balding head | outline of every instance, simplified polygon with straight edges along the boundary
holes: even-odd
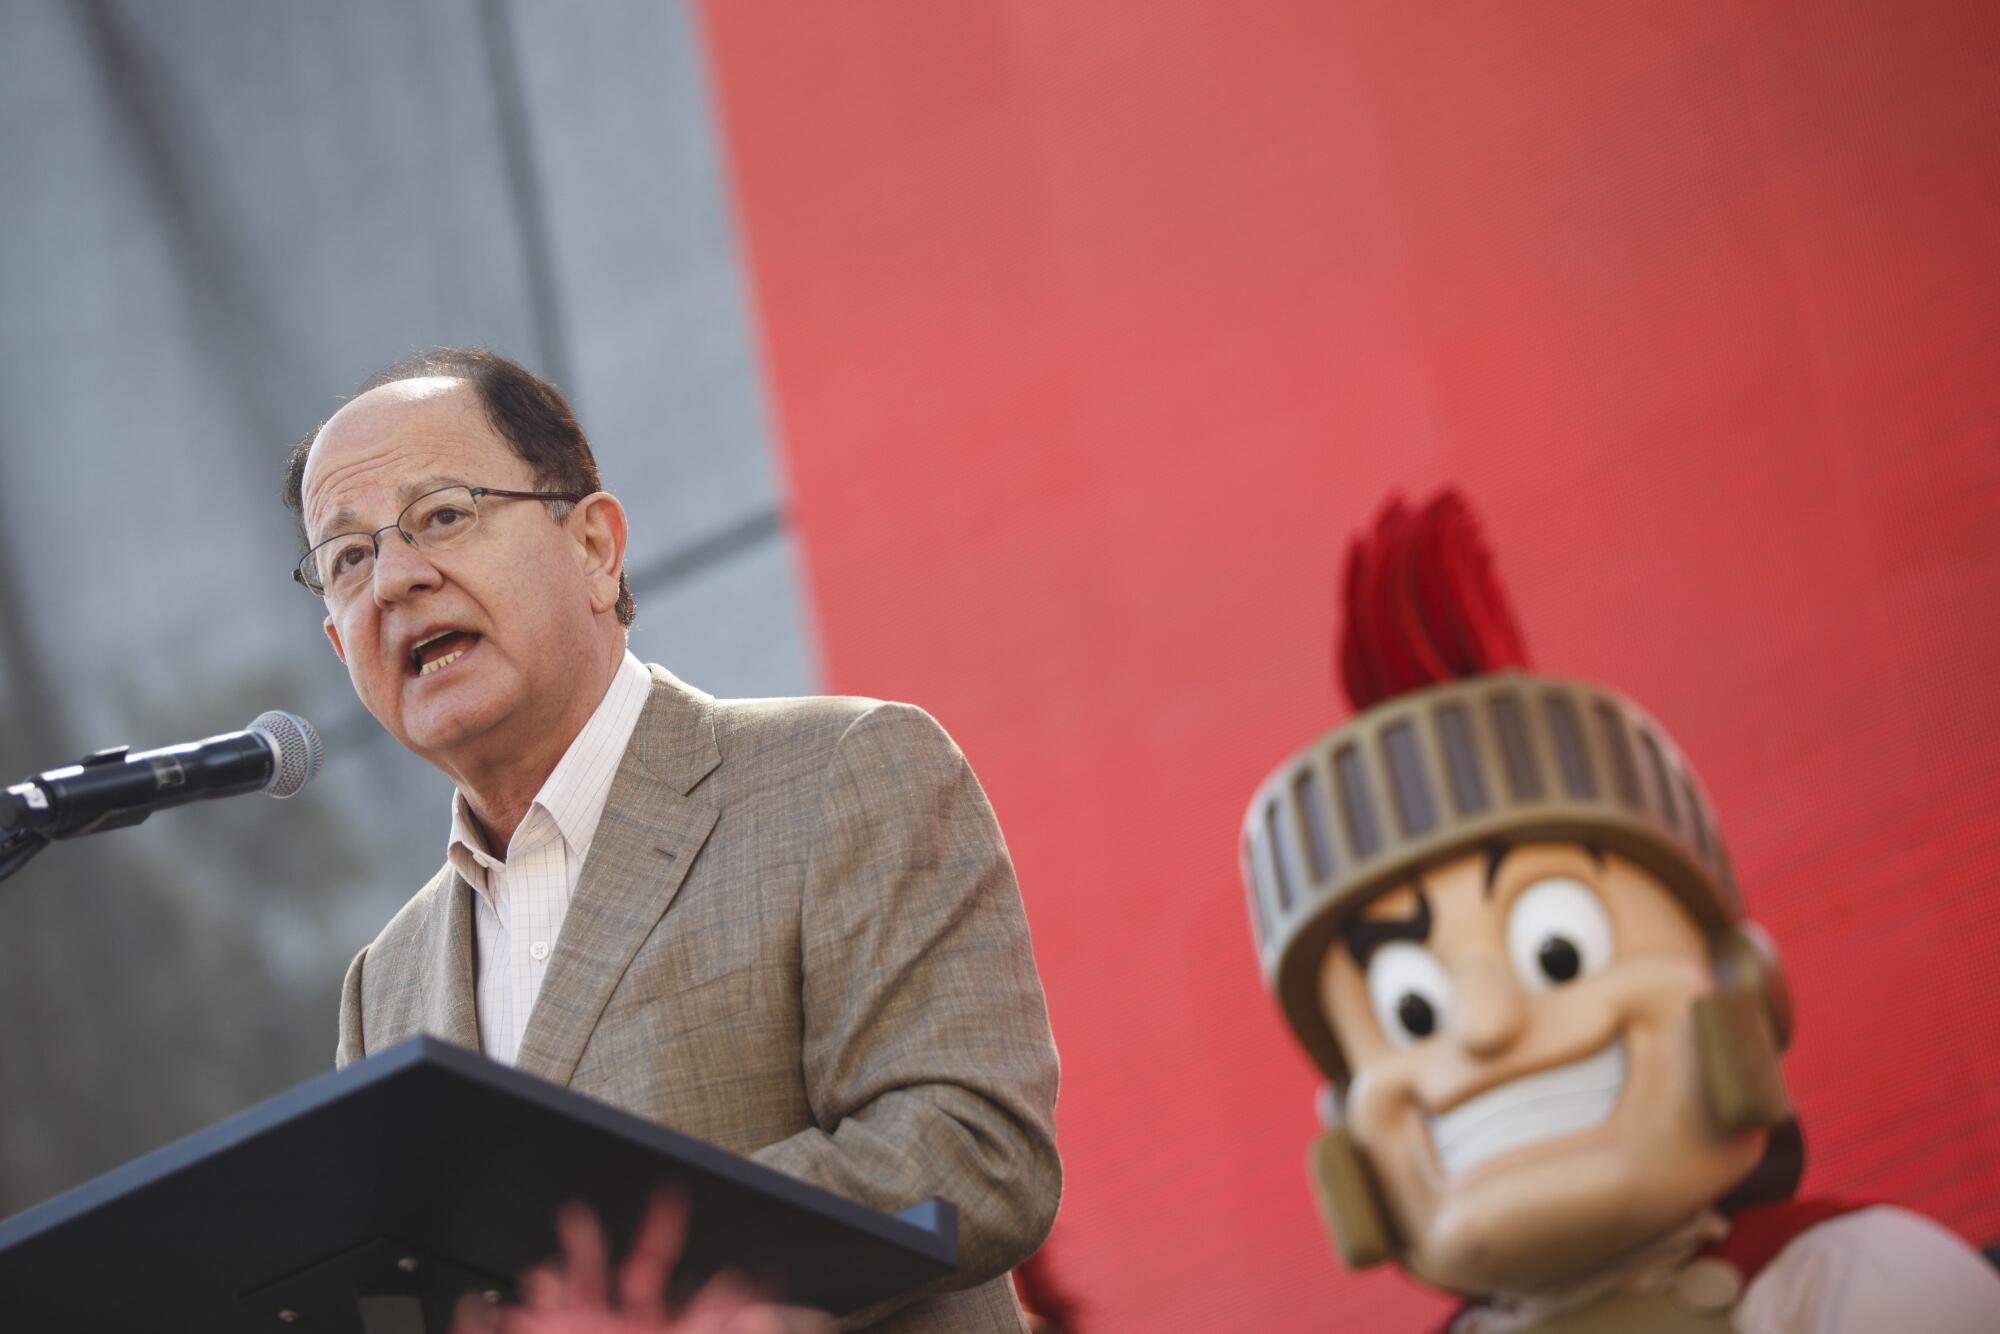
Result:
[[[297,520],[302,552],[308,544],[303,501],[305,473],[312,448],[320,433],[350,409],[397,400],[378,398],[378,392],[402,385],[399,395],[419,398],[452,392],[452,384],[469,385],[490,426],[531,469],[536,489],[587,494],[603,489],[591,447],[559,391],[513,361],[481,348],[446,347],[403,359],[370,376],[340,413],[295,445],[288,460],[282,498]],[[621,574],[617,613],[620,625],[630,626],[637,611],[628,583]]]

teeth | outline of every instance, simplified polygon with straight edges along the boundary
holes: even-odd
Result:
[[[428,675],[454,662],[464,655],[465,650],[459,650],[422,666],[419,672],[420,676]]]
[[[1517,1078],[1469,1100],[1443,1114],[1425,1115],[1436,1155],[1447,1176],[1456,1176],[1494,1157],[1533,1143],[1580,1133],[1604,1122],[1615,1108],[1625,1082],[1626,1060],[1622,1037],[1595,1054],[1577,1062]]]
[[[421,657],[422,649],[457,632],[452,630],[446,630],[433,635],[421,641],[412,644],[409,650],[410,665],[421,675],[427,672]],[[437,666],[452,659],[441,659]]]

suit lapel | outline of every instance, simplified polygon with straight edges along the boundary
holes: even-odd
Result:
[[[561,1084],[568,1081],[608,1001],[639,948],[664,916],[719,815],[716,805],[691,791],[720,761],[708,699],[655,666],[653,690],[617,772],[518,1052],[517,1069]]]
[[[435,888],[426,945],[429,957],[424,972],[420,1030],[473,1050],[479,1050],[474,985],[474,936],[470,886],[447,866]]]

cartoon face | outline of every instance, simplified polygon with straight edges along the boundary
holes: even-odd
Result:
[[[1353,1074],[1345,1105],[1347,1127],[1376,1170],[1410,1270],[1437,1286],[1468,1293],[1527,1292],[1562,1284],[1699,1213],[1756,1166],[1767,1138],[1763,1131],[1724,1136],[1714,1130],[1704,1097],[1691,1016],[1693,1001],[1713,988],[1708,948],[1696,923],[1657,879],[1631,861],[1572,843],[1540,842],[1471,853],[1423,874],[1371,902],[1326,956],[1320,974],[1320,1000]]]

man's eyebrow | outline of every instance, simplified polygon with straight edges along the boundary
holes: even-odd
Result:
[[[322,525],[309,536],[309,542],[314,545],[346,532],[352,524],[354,517],[351,509],[343,508],[334,514]]]
[[[1358,966],[1365,969],[1373,952],[1390,942],[1404,940],[1422,943],[1428,939],[1432,924],[1431,910],[1428,897],[1420,881],[1413,880],[1411,884],[1417,900],[1417,912],[1413,918],[1397,920],[1355,918],[1342,929],[1342,937]]]
[[[1493,896],[1499,868],[1515,845],[1504,841],[1495,841],[1486,847],[1487,860],[1484,890],[1484,896],[1490,900]],[[1578,841],[1578,845],[1587,853],[1601,871],[1604,866],[1604,855],[1596,844]]]
[[[397,488],[397,498],[404,505],[424,494],[442,487],[463,484],[457,477],[439,474],[406,482]],[[332,516],[313,539],[315,543],[346,532],[355,521],[355,516],[351,508],[343,507]]]
[[[448,486],[466,485],[457,475],[434,474],[430,476],[405,482],[398,487],[398,498],[404,505],[424,494]]]

